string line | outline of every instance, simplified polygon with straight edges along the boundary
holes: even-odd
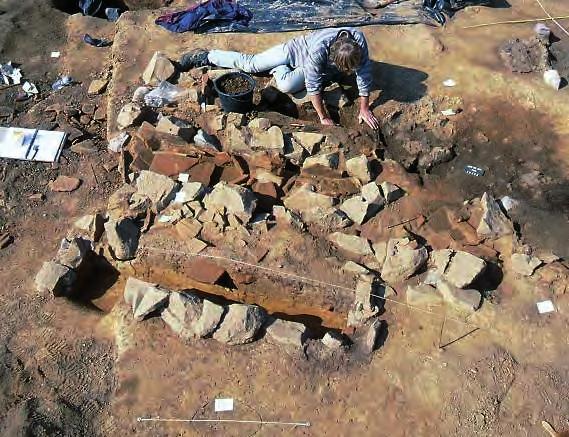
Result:
[[[289,422],[271,421],[249,420],[220,419],[190,419],[160,418],[146,418],[140,417],[136,419],[139,422],[153,421],[158,422],[177,422],[208,423],[228,423],[249,424],[272,425],[295,426],[300,426],[309,427],[311,426],[310,422]]]
[[[231,258],[217,255],[212,255],[197,253],[193,253],[171,249],[162,249],[150,246],[143,246],[140,250],[146,250],[183,256],[191,256],[223,261],[228,261],[240,265],[246,266],[255,269],[266,271],[279,276],[292,278],[301,282],[313,283],[325,287],[330,287],[355,293],[355,289],[336,284],[334,284],[289,272],[277,270],[272,268]],[[403,306],[415,311],[424,313],[443,320],[444,315],[431,311],[403,302],[383,296],[374,294],[369,295],[395,304]],[[472,325],[471,323],[446,316],[446,320],[454,321],[454,322],[466,325]]]

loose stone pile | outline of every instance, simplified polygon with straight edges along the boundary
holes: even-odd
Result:
[[[172,105],[151,106],[146,98],[156,86],[164,88],[176,71],[168,59],[157,52],[143,75],[144,82],[118,116],[117,126],[124,131],[110,141],[109,147],[116,152],[124,183],[109,199],[106,214],[87,216],[77,221],[53,260],[45,263],[36,278],[37,289],[61,296],[70,294],[86,257],[95,248],[105,247],[116,263],[135,259],[139,252],[139,238],[151,228],[173,226],[191,254],[207,253],[212,248],[232,244],[245,249],[250,240],[268,234],[275,224],[287,226],[298,235],[309,233],[315,240],[329,245],[331,253],[344,263],[343,273],[354,279],[353,303],[346,315],[347,332],[365,332],[365,350],[372,351],[380,332],[379,315],[386,299],[396,299],[396,290],[406,290],[407,304],[420,307],[444,304],[461,313],[469,314],[479,309],[483,299],[478,283],[487,273],[488,261],[464,250],[445,249],[435,250],[419,235],[407,232],[385,238],[375,237],[373,226],[378,215],[398,206],[412,195],[402,179],[387,180],[381,169],[397,167],[395,162],[380,159],[373,148],[358,147],[353,137],[338,128],[327,133],[303,131],[285,121],[278,125],[269,118],[222,112],[214,105],[197,103],[207,97],[207,82],[220,72],[198,69],[181,75],[176,92],[181,96]],[[222,306],[190,292],[174,292],[130,277],[125,288],[125,297],[137,321],[158,313],[169,327],[184,339],[210,337],[227,344],[244,344],[252,341],[265,331],[268,337],[283,344],[302,346],[308,330],[301,324],[268,317],[265,310],[255,305],[234,304]],[[478,200],[470,202],[472,229],[479,245],[481,241],[516,236],[513,225],[500,203],[487,192]],[[512,270],[520,275],[531,276],[540,266],[547,265],[542,281],[558,293],[567,289],[568,269],[553,258],[535,255],[530,248],[521,246],[510,258]],[[207,270],[196,266],[194,280],[212,284],[218,281],[226,271],[215,264]],[[321,340],[332,348],[349,343],[348,339],[331,332]]]

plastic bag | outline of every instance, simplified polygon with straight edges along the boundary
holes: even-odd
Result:
[[[52,90],[56,91],[60,90],[66,86],[72,85],[73,83],[73,79],[69,76],[63,76],[55,82],[52,86]]]
[[[150,107],[157,108],[177,103],[185,98],[188,94],[188,90],[183,89],[169,83],[170,82],[162,81],[159,86],[145,95],[144,100],[145,104]]]

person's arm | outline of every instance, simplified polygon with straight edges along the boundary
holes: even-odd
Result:
[[[361,123],[363,121],[374,130],[379,129],[379,122],[373,113],[370,109],[369,96],[373,81],[372,68],[369,56],[367,42],[364,35],[359,31],[355,31],[353,34],[355,39],[362,49],[362,62],[360,67],[356,71],[356,79],[359,91],[360,99],[360,109],[358,119]]]
[[[303,67],[305,76],[305,83],[308,96],[309,95],[311,102],[319,117],[321,124],[326,125],[334,125],[326,109],[322,96],[323,74],[325,59],[323,49],[320,47],[311,52]]]
[[[321,93],[315,94],[310,95],[310,99],[312,104],[316,111],[319,117],[321,124],[326,125],[334,125],[334,123],[331,119],[325,107]]]

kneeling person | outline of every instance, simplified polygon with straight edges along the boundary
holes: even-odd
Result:
[[[234,68],[249,73],[270,72],[274,77],[278,90],[287,93],[296,93],[306,88],[312,103],[323,125],[334,125],[323,103],[322,94],[325,79],[331,67],[344,74],[355,74],[360,97],[359,121],[365,121],[372,129],[378,129],[379,123],[369,107],[369,93],[373,81],[366,39],[362,32],[351,28],[327,29],[312,32],[271,48],[259,54],[251,55],[232,51],[214,50],[196,50],[184,55],[180,61],[182,68],[186,70],[197,67],[211,65],[226,68]]]

